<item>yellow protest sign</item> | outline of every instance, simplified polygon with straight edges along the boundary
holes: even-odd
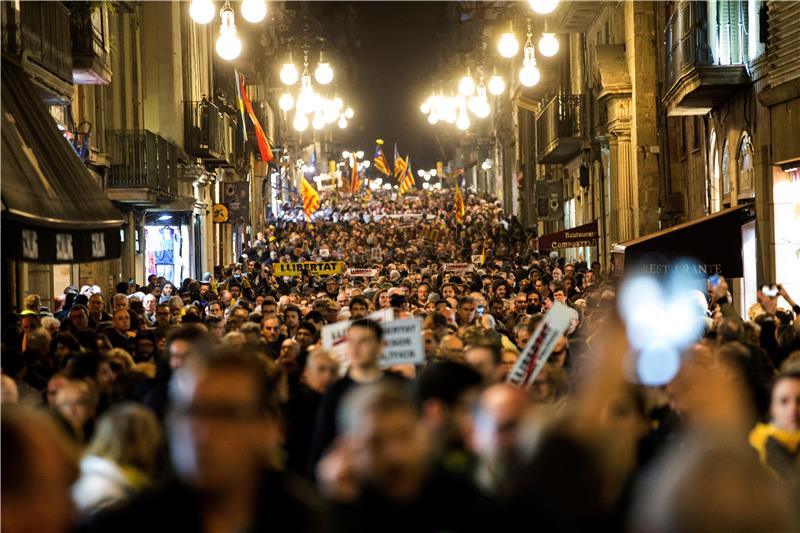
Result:
[[[289,276],[301,276],[305,274],[314,275],[336,275],[344,273],[344,262],[340,261],[329,261],[325,262],[308,262],[286,263],[273,263],[273,272],[276,277]]]

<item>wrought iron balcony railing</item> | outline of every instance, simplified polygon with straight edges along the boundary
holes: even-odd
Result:
[[[204,159],[209,163],[224,166],[233,164],[234,160],[235,119],[221,110],[209,100],[204,99],[200,101],[184,101],[185,138],[185,150],[191,155]]]
[[[178,148],[171,142],[148,130],[117,130],[108,132],[108,144],[113,163],[108,174],[107,187],[112,188],[147,189],[174,196],[177,191],[177,160]]]
[[[580,152],[581,140],[584,135],[584,95],[558,95],[547,103],[537,117],[537,151],[539,162],[545,164],[566,162],[573,158],[575,154]]]

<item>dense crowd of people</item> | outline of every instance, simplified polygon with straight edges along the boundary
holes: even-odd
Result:
[[[138,285],[67,287],[49,310],[34,293],[27,296],[23,308],[2,316],[2,529],[24,531],[503,531],[522,524],[544,531],[796,531],[800,524],[800,353],[800,308],[782,287],[760,293],[747,321],[737,316],[725,278],[710,284],[699,305],[706,326],[682,353],[679,373],[663,386],[644,386],[629,369],[634,358],[616,296],[620,281],[597,262],[571,261],[537,249],[537,240],[491,198],[469,194],[463,224],[455,224],[451,192],[425,192],[397,199],[381,193],[369,204],[328,196],[313,221],[277,220],[255,236],[238,261],[177,285],[154,274]],[[555,301],[566,305],[573,320],[530,387],[517,387],[505,382],[531,337]],[[374,313],[390,309],[395,318],[421,317],[425,362],[383,368],[384,329]],[[343,261],[344,270],[333,275],[274,276],[274,263]],[[347,319],[345,351],[323,345],[322,328]]]

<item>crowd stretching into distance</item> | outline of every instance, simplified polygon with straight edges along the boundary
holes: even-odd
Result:
[[[800,322],[795,318],[800,309],[782,287],[776,297],[761,292],[746,321],[737,316],[726,280],[709,287],[700,305],[706,327],[682,353],[679,373],[664,386],[643,386],[630,371],[631,350],[616,296],[621,281],[598,262],[573,261],[537,248],[537,239],[490,197],[468,194],[463,224],[455,224],[452,191],[425,192],[398,198],[379,192],[369,204],[327,195],[311,223],[303,220],[301,207],[260,230],[235,264],[220,265],[204,276],[174,284],[156,275],[111,287],[66,287],[49,310],[31,293],[22,308],[2,318],[2,527],[5,532],[116,531],[343,531],[506,531],[523,527],[539,531],[797,531],[800,526]],[[505,382],[533,333],[556,301],[567,306],[573,319],[535,380],[524,388]],[[425,362],[385,367],[379,364],[385,341],[380,310],[399,318],[421,318]],[[343,261],[342,272],[274,277],[274,263]],[[324,327],[347,320],[344,350],[322,346]],[[350,276],[351,269],[370,269],[366,276]],[[449,263],[470,265],[445,271]],[[791,308],[779,308],[779,295]]]

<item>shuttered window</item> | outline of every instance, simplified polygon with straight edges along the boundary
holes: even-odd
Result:
[[[791,80],[800,78],[800,59],[798,59],[798,51],[800,47],[800,2],[773,1],[768,2],[768,23],[769,27],[768,54],[770,67],[769,71],[770,85],[774,87]]]
[[[716,24],[718,51],[717,63],[721,65],[742,64],[748,62],[748,41],[749,25],[748,4],[747,0],[717,0],[716,18]]]

